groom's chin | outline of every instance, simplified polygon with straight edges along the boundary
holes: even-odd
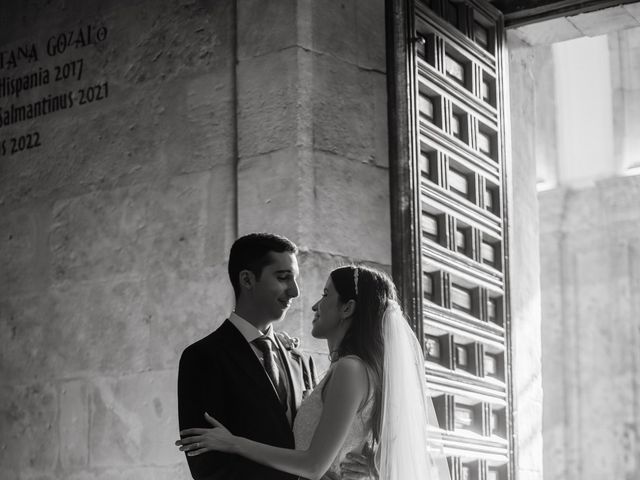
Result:
[[[284,319],[288,310],[284,310],[278,315],[277,313],[273,315],[272,320],[274,322],[278,322]]]

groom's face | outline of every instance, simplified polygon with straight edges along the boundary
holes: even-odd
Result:
[[[263,268],[260,279],[256,281],[253,291],[253,298],[256,307],[266,314],[269,320],[279,320],[283,318],[291,303],[292,299],[296,298],[299,294],[299,290],[297,280],[299,273],[296,255],[286,252],[279,253],[275,252],[269,252],[270,263]]]

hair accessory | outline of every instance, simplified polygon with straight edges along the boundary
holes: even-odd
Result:
[[[358,295],[358,282],[359,270],[357,266],[354,266],[354,284],[356,296]]]

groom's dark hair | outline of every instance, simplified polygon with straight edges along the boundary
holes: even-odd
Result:
[[[256,277],[259,280],[264,267],[270,263],[269,252],[281,253],[286,252],[296,255],[298,251],[297,246],[285,237],[269,233],[252,233],[237,239],[232,246],[230,252],[228,266],[228,272],[235,294],[236,300],[239,296],[241,291],[239,279],[239,273],[243,270],[250,270]]]

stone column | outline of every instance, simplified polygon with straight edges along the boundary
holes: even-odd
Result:
[[[318,299],[330,270],[338,265],[355,261],[369,262],[388,269],[390,265],[389,200],[387,155],[384,1],[314,1],[243,0],[238,2],[238,62],[237,66],[238,104],[238,214],[239,235],[254,231],[273,231],[286,235],[300,246],[301,299],[294,303],[281,328],[302,339],[304,348],[317,354],[323,366],[327,366],[325,342],[310,337],[311,305]]]
[[[513,32],[509,32],[507,39],[509,54],[509,74],[511,133],[511,156],[507,171],[509,182],[509,250],[511,310],[511,331],[516,459],[516,477],[522,480],[542,480],[542,406],[540,280],[538,205],[536,194],[536,173],[535,138],[532,134],[536,124],[535,106],[531,92],[535,92],[536,87],[531,69],[534,64],[535,52]]]

